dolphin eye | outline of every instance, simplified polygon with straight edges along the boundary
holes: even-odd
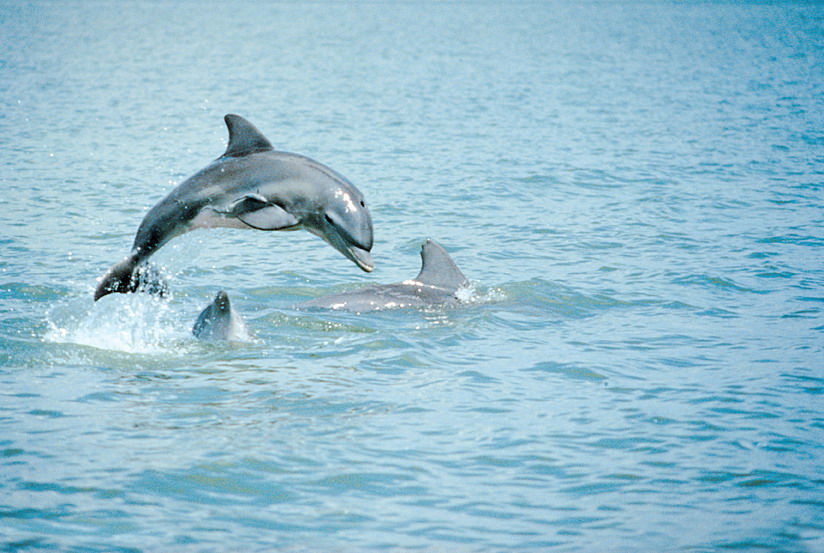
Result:
[[[326,221],[330,224],[334,224],[333,220],[332,219],[329,215],[325,213],[324,216]]]
[[[360,202],[360,206],[363,207],[365,207],[365,203],[364,200],[361,200]]]

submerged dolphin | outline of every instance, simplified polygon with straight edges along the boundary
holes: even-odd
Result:
[[[232,307],[228,296],[225,291],[220,291],[213,302],[200,313],[193,327],[192,332],[198,339],[215,341],[238,340],[249,340],[249,333],[242,319]]]
[[[264,230],[297,230],[303,228],[320,237],[368,273],[373,270],[372,256],[373,232],[371,217],[360,191],[344,177],[321,163],[300,155],[275,151],[272,145],[254,125],[238,115],[229,114],[224,117],[229,133],[229,141],[225,153],[205,168],[183,182],[148,212],[138,228],[130,254],[110,269],[101,279],[95,293],[95,301],[112,292],[126,293],[135,291],[139,287],[138,268],[161,247],[174,237],[197,228],[225,227]]]
[[[298,304],[296,308],[321,308],[362,312],[396,308],[419,307],[456,303],[460,300],[456,294],[459,289],[467,286],[469,282],[445,250],[437,243],[428,239],[421,248],[422,267],[419,274],[413,279],[398,283],[372,286],[361,289],[323,297]]]

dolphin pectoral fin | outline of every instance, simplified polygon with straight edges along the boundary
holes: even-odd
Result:
[[[298,225],[299,221],[296,217],[277,205],[270,205],[255,210],[237,214],[236,217],[245,224],[255,229],[272,231],[279,230],[284,230]]]
[[[232,216],[237,216],[262,209],[269,205],[265,197],[256,193],[252,193],[246,195],[235,201],[230,205],[227,213]]]
[[[281,230],[298,225],[300,220],[279,206],[267,202],[266,198],[259,194],[253,193],[245,196],[234,202],[229,208],[228,213],[252,228],[260,230]]]

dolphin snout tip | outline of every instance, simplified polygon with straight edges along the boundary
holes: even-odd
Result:
[[[353,246],[349,246],[349,252],[351,253],[353,261],[364,271],[368,273],[374,271],[374,263],[372,255],[370,251]]]

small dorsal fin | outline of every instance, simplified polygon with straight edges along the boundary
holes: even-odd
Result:
[[[452,289],[456,290],[469,282],[449,255],[440,245],[430,239],[428,239],[421,248],[422,268],[415,280],[422,283],[443,288]]]
[[[253,153],[263,151],[272,150],[273,146],[267,138],[250,122],[241,116],[233,114],[227,114],[224,118],[229,134],[229,139],[226,151],[222,157],[240,157]]]

